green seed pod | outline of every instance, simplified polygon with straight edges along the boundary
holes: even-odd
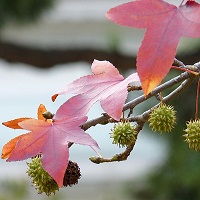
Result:
[[[81,178],[81,174],[80,169],[77,163],[75,162],[69,161],[68,166],[65,173],[63,181],[63,186],[67,187],[68,186],[72,187],[70,186],[77,184],[79,179]]]
[[[116,124],[115,123],[114,128],[110,134],[110,137],[113,138],[113,144],[116,144],[120,146],[118,147],[122,147],[130,145],[132,142],[136,141],[137,137],[137,132],[135,128],[135,126],[131,126],[130,122],[120,122]]]
[[[185,142],[188,143],[190,149],[197,150],[195,151],[200,151],[200,121],[199,119],[197,120],[193,120],[186,123],[187,128],[184,130],[186,133],[187,134],[183,135],[185,138]]]
[[[34,157],[30,163],[27,163],[28,167],[27,173],[28,175],[32,180],[33,185],[35,186],[38,191],[39,195],[40,194],[44,192],[47,196],[50,196],[52,193],[55,194],[56,190],[59,190],[59,187],[55,181],[44,169],[42,165],[41,158],[41,156],[37,155],[39,156]]]
[[[150,113],[148,121],[151,123],[149,125],[152,129],[152,131],[156,132],[156,131],[160,133],[167,132],[171,132],[174,127],[174,126],[176,122],[176,112],[172,106],[167,106],[166,104],[162,103],[157,107],[158,108],[152,109],[154,110]]]

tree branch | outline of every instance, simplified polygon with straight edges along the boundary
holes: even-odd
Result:
[[[193,73],[185,72],[181,73],[180,75],[164,83],[154,89],[148,96],[142,95],[138,97],[124,105],[123,111],[125,111],[129,109],[131,110],[136,106],[150,98],[165,90],[166,89],[171,87],[179,83],[181,83],[179,86],[161,100],[163,103],[167,103],[176,98],[187,89],[196,78],[197,77],[199,77],[200,66],[200,62],[194,64],[195,68],[194,70],[197,72],[198,76]],[[127,147],[125,151],[119,154],[115,154],[110,158],[104,158],[100,156],[96,157],[91,157],[90,160],[95,163],[97,164],[105,162],[109,162],[122,161],[127,159],[134,147],[138,135],[142,129],[145,123],[148,119],[149,115],[155,107],[159,106],[160,102],[158,104],[149,109],[141,114],[137,116],[131,117],[127,117],[129,118],[125,119],[131,122],[136,122],[137,124],[136,128],[137,132],[136,136],[136,140],[134,141],[128,146]],[[89,129],[91,126],[95,126],[98,124],[105,124],[115,122],[117,122],[110,117],[110,116],[105,113],[104,112],[103,116],[97,118],[89,121],[83,124],[82,127],[85,130]],[[180,66],[185,65],[180,62],[177,59],[176,62],[180,64]]]
[[[127,146],[125,151],[119,154],[112,155],[114,156],[110,158],[96,157],[91,157],[89,158],[93,163],[98,164],[106,162],[112,162],[119,161],[117,162],[122,161],[127,160],[127,159],[129,156],[135,145],[137,138],[138,135],[141,130],[142,130],[144,123],[140,123],[139,125],[138,123],[136,128],[137,134],[134,136],[136,136],[136,140],[135,140],[128,146]]]
[[[194,80],[196,76],[187,72],[183,72],[185,73],[182,73],[178,76],[162,84],[157,87],[149,94],[147,96],[143,95],[140,96],[129,102],[124,105],[123,110],[124,111],[129,110],[127,109],[132,109],[139,104],[156,95],[164,90],[173,86],[179,83],[184,81],[184,80],[188,79],[192,81]],[[111,122],[109,121],[110,117],[110,116],[105,113],[104,112],[103,116],[91,120],[83,124],[82,127],[83,130],[86,130],[93,126],[95,126],[98,124],[102,124],[104,125]],[[184,91],[181,90],[179,94]]]

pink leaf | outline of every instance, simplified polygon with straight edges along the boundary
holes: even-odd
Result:
[[[59,95],[70,93],[74,93],[79,94],[71,98],[65,103],[63,104],[57,112],[57,116],[54,117],[60,119],[67,115],[70,116],[74,115],[81,116],[86,115],[89,110],[94,103],[99,100],[101,101],[101,105],[105,112],[112,117],[117,120],[119,120],[122,113],[123,106],[127,97],[128,92],[127,91],[127,87],[130,82],[139,81],[139,78],[136,72],[125,79],[120,75],[118,70],[108,61],[102,61],[94,60],[92,67],[92,75],[85,76],[78,79],[68,85],[62,90],[52,97],[56,97]]]
[[[80,126],[87,120],[87,117],[83,117],[79,118],[78,117],[72,118],[67,117],[60,120],[56,120],[52,123],[47,122],[40,120],[32,119],[28,119],[19,123],[20,127],[27,130],[31,131],[20,138],[7,161],[13,161],[22,160],[33,157],[38,154],[42,154],[42,163],[44,168],[56,181],[60,187],[63,185],[63,179],[68,163],[69,154],[68,143],[71,142],[79,144],[93,146],[98,147],[98,144],[86,133],[82,130]]]
[[[194,1],[187,1],[185,5],[181,5],[177,7],[161,0],[135,0],[118,6],[109,10],[107,17],[114,22],[120,25],[138,28],[146,28],[146,32],[141,46],[140,47],[137,57],[137,68],[140,79],[142,84],[143,90],[146,95],[152,91],[162,80],[167,74],[171,67],[176,53],[176,49],[178,44],[181,37],[200,37],[200,4]]]

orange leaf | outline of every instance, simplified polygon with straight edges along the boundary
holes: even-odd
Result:
[[[2,124],[10,128],[15,129],[23,129],[17,124],[20,122],[24,121],[28,119],[32,119],[30,118],[20,118],[12,120],[5,122],[2,123]]]
[[[3,146],[1,158],[4,159],[9,158],[10,156],[10,155],[15,147],[17,143],[22,136],[26,135],[27,134],[23,134],[21,135],[16,137],[12,139],[6,144]],[[29,119],[33,119],[31,118],[19,118],[17,119],[12,120],[5,122],[2,123],[2,124],[10,128],[17,129],[23,129],[18,123],[22,122]],[[44,105],[42,104],[40,104],[38,108],[38,119],[41,120],[45,121],[46,120],[43,116],[42,113],[46,112],[47,111]]]
[[[58,94],[54,94],[52,97],[52,101],[54,102],[58,96]]]
[[[24,135],[26,134],[24,134],[19,136],[18,136],[12,139],[6,144],[3,146],[1,158],[4,159],[8,158],[13,150],[15,148],[16,144],[20,138]]]
[[[47,111],[46,107],[42,104],[40,104],[38,108],[38,120],[45,120],[45,119],[42,114]]]

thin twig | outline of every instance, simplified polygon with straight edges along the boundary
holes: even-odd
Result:
[[[178,76],[162,84],[157,87],[149,94],[147,96],[143,95],[140,96],[129,102],[124,105],[123,110],[124,111],[129,110],[127,109],[132,109],[139,104],[145,101],[153,96],[157,95],[160,92],[177,84],[184,81],[185,80],[192,76],[193,77],[195,78],[195,76],[190,74],[191,73],[185,72]],[[98,124],[105,124],[109,123],[110,116],[105,113],[104,112],[103,116],[93,119],[83,124],[82,127],[83,130],[86,130],[93,126],[95,126]]]
[[[184,65],[184,63],[180,61],[175,58],[174,61],[172,68],[174,69],[183,70],[181,71],[186,71],[195,75],[198,76],[200,71],[199,71],[200,69],[199,68],[200,62],[198,62],[193,65]]]
[[[199,111],[199,96],[200,84],[200,80],[198,80],[197,90],[196,94],[196,98],[195,109],[196,107],[195,112],[195,119],[198,119]]]
[[[180,67],[186,68],[186,67],[183,62],[179,61],[178,59],[174,58],[174,62],[173,65]]]
[[[138,97],[124,105],[123,110],[123,112],[129,109],[130,109],[130,113],[132,111],[134,107],[152,97],[155,96],[164,90],[173,86],[179,83],[181,83],[178,87],[166,96],[162,98],[162,103],[167,103],[173,99],[177,97],[186,90],[189,86],[195,79],[197,76],[188,72],[184,72],[178,76],[162,84],[154,89],[151,93],[146,96],[142,95]],[[115,154],[113,157],[109,158],[103,158],[102,156],[96,157],[91,157],[90,160],[95,163],[97,164],[105,162],[107,162],[122,161],[127,159],[133,149],[135,145],[136,140],[129,145],[129,147],[128,145],[125,151],[119,154]],[[136,139],[138,135],[142,129],[150,114],[153,108],[157,107],[160,103],[158,103],[158,104],[148,110],[137,116],[131,117],[129,116],[128,120],[131,122],[136,122],[137,124],[137,130]],[[82,125],[82,129],[86,130],[90,128],[91,126],[95,126],[98,124],[105,124],[113,122],[116,122],[110,116],[105,113],[104,112],[103,116],[97,118],[89,121],[87,122]],[[198,72],[198,76],[199,74],[200,66],[200,62],[193,65],[196,69],[194,70]]]
[[[135,140],[128,146],[127,147],[125,151],[119,154],[116,154],[114,155],[110,158],[104,158],[100,156],[98,157],[91,157],[89,158],[93,163],[98,164],[106,162],[114,162],[119,161],[117,162],[122,161],[127,160],[127,159],[129,156],[134,147],[137,140],[137,137],[140,131],[142,130],[144,123],[139,123],[141,124],[138,124],[136,128],[137,134],[134,136],[136,136],[136,140]]]
[[[175,85],[178,83],[179,83],[185,80],[190,77],[190,74],[187,72],[185,72],[176,77],[164,83],[157,87],[149,94],[147,96],[143,95],[140,96],[131,101],[126,104],[125,105],[123,109],[123,111],[127,110],[131,108],[133,108],[137,105],[156,95],[162,91]]]
[[[184,1],[185,0],[182,0],[181,4],[179,5],[182,6]]]
[[[197,76],[200,74],[196,72],[195,71],[190,69],[190,66],[187,66],[187,68],[182,68],[174,66],[171,67],[174,69],[175,69],[188,72],[193,74]]]
[[[129,85],[127,89],[128,91],[129,92],[134,91],[138,91],[142,90],[142,87],[140,86],[130,85],[130,87]]]
[[[188,88],[194,80],[195,78],[195,76],[191,76],[189,79],[185,80],[182,84],[169,94],[165,97],[162,99],[162,103],[167,103],[171,101],[176,98]],[[146,111],[142,113],[142,114],[135,117],[132,117],[127,120],[134,122],[132,121],[141,121],[146,122],[149,116],[149,115],[154,108],[158,107],[160,103],[158,104]]]

